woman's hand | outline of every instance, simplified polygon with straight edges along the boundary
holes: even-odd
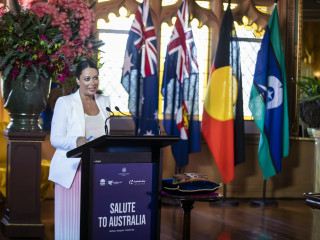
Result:
[[[82,145],[87,143],[89,141],[84,137],[78,137],[76,142],[77,146],[78,147]]]

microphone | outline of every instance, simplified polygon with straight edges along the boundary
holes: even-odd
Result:
[[[110,113],[112,113],[112,115],[108,115],[110,116],[106,118],[105,123],[105,134],[108,135],[109,131],[107,124],[107,121],[112,117],[114,117],[114,114],[112,110],[108,107],[106,107],[106,110]]]
[[[161,131],[159,123],[159,120],[158,119],[154,119],[145,117],[141,117],[134,115],[129,115],[122,112],[121,111],[118,106],[115,106],[115,109],[123,115],[126,116],[131,117],[136,119],[140,118],[141,119],[147,120],[151,121],[150,120],[155,122],[158,130],[158,135],[161,136]]]

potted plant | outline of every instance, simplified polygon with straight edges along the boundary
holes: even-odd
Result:
[[[92,26],[95,16],[92,8],[94,4],[90,6],[85,2],[81,0],[50,0],[46,1],[36,0],[21,0],[20,3],[16,0],[8,0],[9,9],[4,6],[0,6],[0,59],[1,83],[3,97],[11,118],[11,122],[8,127],[8,131],[39,131],[41,128],[38,123],[39,116],[45,107],[50,87],[51,80],[59,84],[72,85],[74,81],[72,77],[76,65],[84,58],[97,58],[98,48],[104,43],[95,40],[95,35],[92,31]]]
[[[300,114],[300,118],[311,128],[316,128],[316,129],[320,127],[320,83],[319,79],[315,76],[315,77],[302,76],[302,80],[296,82],[296,83],[299,87],[301,92],[301,95],[299,104]]]

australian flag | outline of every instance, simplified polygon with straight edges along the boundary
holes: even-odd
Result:
[[[164,127],[168,135],[173,135],[180,136],[180,141],[172,145],[172,152],[179,169],[188,164],[188,157],[189,153],[198,152],[201,150],[200,143],[199,102],[199,74],[196,56],[196,48],[194,42],[192,30],[189,20],[188,1],[183,1],[178,11],[174,28],[169,42],[167,48],[162,87],[162,94],[164,98],[164,107],[163,111],[164,119]]]
[[[159,86],[157,68],[157,59],[156,38],[151,16],[150,14],[148,1],[144,0],[144,2],[139,6],[129,33],[125,55],[121,83],[129,95],[128,106],[130,113],[139,118],[135,118],[135,135],[156,135],[159,133],[157,124],[158,118],[158,92]]]

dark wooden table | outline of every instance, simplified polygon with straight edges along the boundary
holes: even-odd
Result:
[[[304,193],[304,195],[306,198],[306,204],[310,207],[314,209],[320,209],[320,193]]]
[[[181,208],[182,208],[184,212],[183,233],[183,240],[190,240],[190,231],[191,215],[191,211],[194,207],[194,201],[213,202],[218,201],[222,199],[223,195],[220,194],[215,192],[207,194],[197,195],[175,195],[167,193],[163,191],[161,193],[161,197],[170,199],[179,200],[181,204]]]

